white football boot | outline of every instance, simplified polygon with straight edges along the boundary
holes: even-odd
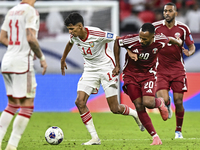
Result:
[[[101,145],[101,140],[98,138],[94,138],[89,141],[85,143],[80,144],[82,145]]]
[[[175,131],[175,139],[182,139],[183,137],[181,132],[179,131]]]
[[[140,117],[133,117],[138,125],[141,131],[145,131],[145,128],[142,124],[139,118]]]

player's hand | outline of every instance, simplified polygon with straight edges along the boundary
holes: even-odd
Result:
[[[42,75],[44,75],[45,74],[47,69],[47,65],[46,60],[40,60],[41,67],[43,68]]]
[[[120,72],[120,68],[121,67],[117,66],[113,69],[112,73],[114,76],[118,75]]]
[[[190,55],[190,51],[189,50],[184,48],[183,46],[182,49],[182,50],[185,55],[189,57]]]
[[[129,57],[135,61],[139,60],[138,59],[138,58],[137,54],[133,53],[129,50],[127,48],[127,50]]]
[[[61,69],[62,75],[65,75],[65,67],[67,70],[67,65],[64,58],[64,61],[62,58],[61,61]]]
[[[180,37],[177,36],[176,38],[178,42],[178,46],[182,46],[183,42],[180,38]]]

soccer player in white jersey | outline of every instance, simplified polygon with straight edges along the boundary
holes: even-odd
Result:
[[[84,65],[84,71],[78,83],[77,92],[77,97],[75,103],[78,108],[81,118],[92,138],[91,140],[81,145],[100,145],[101,143],[93,123],[93,120],[90,112],[86,104],[89,97],[91,93],[97,93],[99,88],[101,84],[105,92],[106,98],[111,111],[115,114],[131,115],[136,121],[139,126],[141,131],[145,130],[139,119],[136,111],[125,105],[119,104],[117,99],[118,89],[117,84],[118,80],[117,76],[113,76],[112,72],[115,66],[115,63],[112,55],[112,51],[108,48],[108,43],[115,40],[117,37],[116,35],[110,32],[103,31],[98,28],[94,27],[84,27],[84,23],[83,19],[81,15],[77,13],[72,13],[65,19],[65,24],[68,29],[70,34],[71,34],[69,42],[67,44],[61,59],[61,65],[62,75],[65,75],[65,67],[67,70],[67,66],[65,60],[73,45],[77,45],[80,51],[83,56],[85,62]]]
[[[33,111],[34,107],[34,100],[36,88],[36,84],[35,75],[34,71],[33,64],[34,55],[40,59],[40,63],[43,68],[42,74],[44,75],[46,71],[47,66],[45,58],[39,46],[37,38],[39,27],[39,16],[38,12],[34,8],[34,4],[36,0],[21,0],[23,1],[9,10],[6,16],[3,24],[1,28],[0,39],[1,43],[7,46],[7,50],[3,58],[2,62],[1,71],[4,79],[8,100],[8,105],[2,113],[0,119],[0,146],[9,125],[15,113],[20,109],[18,114],[15,119],[13,123],[13,127],[12,132],[7,145],[6,150],[16,150],[19,142],[24,131],[29,121]]]

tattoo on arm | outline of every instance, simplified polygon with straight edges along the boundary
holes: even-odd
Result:
[[[29,27],[26,31],[26,34],[28,42],[31,48],[34,52],[37,57],[40,58],[41,58],[43,54],[42,53],[41,49],[40,49],[38,41],[36,37],[35,36],[35,30],[30,28]]]

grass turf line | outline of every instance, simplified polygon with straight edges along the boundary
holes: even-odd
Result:
[[[146,132],[148,131],[141,132],[138,127],[133,118],[129,116],[117,115],[110,113],[92,113],[93,120],[98,134],[101,140],[101,145],[84,146],[80,144],[87,141],[91,138],[84,125],[78,113],[34,113],[23,135],[18,147],[18,150],[85,150],[195,150],[200,149],[200,130],[199,126],[200,120],[200,112],[185,112],[184,121],[182,131],[184,139],[174,139],[175,121],[175,115],[170,119],[164,122],[159,114],[149,113],[153,124],[164,145],[152,146],[149,145],[152,143],[152,137]],[[64,134],[64,138],[63,142],[59,145],[50,145],[45,141],[44,134],[46,129],[51,126],[58,126],[63,130]],[[11,124],[2,143],[2,149],[5,149],[12,128]]]

